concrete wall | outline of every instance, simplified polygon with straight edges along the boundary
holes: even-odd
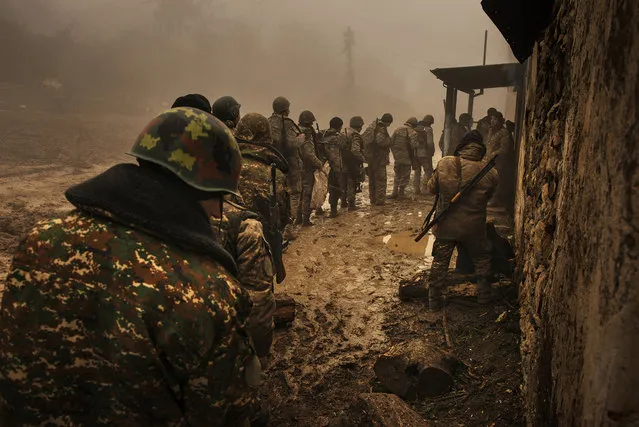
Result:
[[[639,0],[558,0],[558,16],[547,30],[531,59],[525,126],[523,134],[517,216],[523,341],[522,349],[528,422],[530,426],[616,426],[639,425],[639,282],[637,257],[639,234],[639,197],[637,172],[639,129]]]

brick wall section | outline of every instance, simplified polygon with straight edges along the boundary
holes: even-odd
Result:
[[[522,350],[528,425],[533,426],[616,426],[639,425],[639,282],[637,257],[639,234],[638,144],[639,136],[639,0],[558,0],[558,17],[547,30],[531,59],[524,134],[522,142],[521,165],[517,212],[520,293],[522,316]]]

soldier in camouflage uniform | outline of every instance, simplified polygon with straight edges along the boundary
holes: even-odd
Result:
[[[430,274],[429,295],[429,310],[436,311],[441,308],[441,293],[446,281],[450,260],[455,246],[463,246],[472,259],[478,279],[478,301],[483,304],[489,302],[492,296],[492,291],[488,278],[491,263],[490,252],[486,232],[486,218],[487,204],[497,186],[498,174],[493,168],[486,176],[481,179],[463,199],[456,203],[455,208],[433,228],[436,239],[433,246],[433,261]],[[478,174],[484,165],[482,161],[486,152],[481,134],[476,129],[463,137],[453,156],[447,156],[440,160],[434,173],[428,184],[431,194],[439,194],[437,213],[445,208],[461,187]]]
[[[389,198],[394,199],[405,196],[405,188],[408,184],[410,179],[411,169],[413,161],[413,149],[411,143],[416,137],[414,129],[418,123],[417,118],[411,117],[406,121],[404,125],[396,129],[392,136],[392,140],[391,151],[393,155],[394,163],[394,175],[393,190]]]
[[[268,119],[271,129],[274,144],[278,151],[283,154],[288,163],[289,171],[287,174],[287,181],[290,194],[290,210],[297,224],[302,224],[302,206],[301,201],[302,179],[302,164],[299,149],[305,138],[298,126],[288,117],[290,113],[290,103],[285,97],[277,97],[273,102],[273,113]]]
[[[216,425],[243,425],[260,379],[260,366],[244,327],[251,303],[234,276],[238,270],[231,256],[216,241],[202,203],[206,202],[220,213],[223,195],[236,193],[241,164],[240,150],[229,130],[212,115],[190,108],[174,108],[158,116],[144,129],[131,151],[141,165],[119,164],[92,179],[67,190],[66,197],[76,208],[66,216],[38,223],[20,244],[6,281],[0,317],[0,426],[34,425]]]
[[[377,119],[366,129],[362,135],[362,139],[364,144],[363,151],[364,157],[367,163],[367,167],[369,179],[369,195],[371,205],[375,205],[380,206],[385,204],[386,195],[387,177],[386,167],[389,163],[389,151],[392,141],[387,128],[393,123],[393,118],[391,114],[385,113],[381,119]]]
[[[357,209],[356,200],[356,195],[362,179],[362,173],[364,157],[362,152],[363,144],[360,132],[361,132],[365,121],[359,116],[355,116],[350,119],[349,127],[344,130],[344,134],[345,138],[343,147],[341,153],[347,177],[347,182],[346,197],[348,204],[348,208],[351,212]]]
[[[240,118],[240,109],[241,105],[231,96],[224,96],[219,98],[212,104],[211,109],[212,114],[226,125],[226,126],[234,130]]]
[[[417,136],[412,143],[413,155],[414,162],[413,165],[415,172],[413,184],[414,190],[414,194],[418,195],[422,193],[422,185],[426,184],[433,174],[432,159],[435,151],[432,124],[435,122],[433,116],[427,114],[415,129]],[[422,182],[422,169],[424,173],[424,177]]]
[[[516,162],[514,150],[514,141],[511,132],[504,126],[505,122],[504,116],[501,112],[495,111],[491,117],[491,126],[488,137],[486,158],[490,159],[496,155],[499,155],[496,164],[496,169],[500,177],[500,181],[494,197],[489,204],[489,206],[498,206],[512,210],[514,207],[515,183],[516,175]]]
[[[330,120],[330,128],[323,132],[322,144],[330,165],[330,171],[328,179],[329,191],[329,203],[331,208],[330,217],[333,218],[337,216],[338,212],[337,208],[340,198],[342,201],[342,207],[347,209],[348,203],[346,198],[348,189],[348,173],[341,153],[346,149],[347,141],[345,135],[341,133],[343,125],[343,121],[340,117],[335,117]]]
[[[323,168],[323,162],[317,155],[316,141],[317,137],[313,124],[316,120],[312,112],[306,110],[301,113],[299,119],[299,127],[306,138],[299,149],[303,167],[302,172],[302,225],[307,226],[315,225],[310,220],[312,195],[314,184],[314,172]]]

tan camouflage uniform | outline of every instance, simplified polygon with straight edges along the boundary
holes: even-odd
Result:
[[[302,185],[302,162],[300,156],[299,149],[301,145],[301,138],[298,138],[298,132],[296,124],[289,118],[275,113],[268,118],[275,146],[280,150],[288,162],[289,168],[287,175],[287,182],[290,193],[290,211],[294,218],[301,217],[302,209],[301,197]]]
[[[411,141],[416,138],[415,131],[408,123],[395,130],[392,136],[392,142],[391,151],[393,155],[394,163],[394,179],[392,197],[404,196],[405,188],[410,180],[412,160],[413,159]]]
[[[344,136],[342,152],[342,156],[347,176],[347,183],[346,198],[350,209],[356,209],[356,190],[360,182],[361,166],[364,160],[362,151],[363,143],[360,133],[353,128],[347,127],[344,131]]]
[[[497,185],[498,179],[498,173],[493,169],[451,210],[449,214],[438,223],[434,232],[436,239],[433,248],[433,260],[430,276],[430,289],[440,290],[444,285],[450,261],[454,248],[458,245],[464,245],[473,261],[477,275],[485,277],[489,274],[490,266],[490,254],[487,242],[486,231],[486,214],[487,204]],[[481,161],[481,146],[476,143],[471,143],[460,150],[460,157],[448,156],[440,160],[434,173],[428,183],[429,191],[433,194],[440,194],[437,212],[445,208],[453,197],[463,185],[474,177],[485,166]],[[458,159],[461,173],[461,178],[458,172]]]
[[[304,222],[309,221],[311,210],[311,203],[314,184],[314,172],[323,167],[323,161],[318,158],[315,142],[316,138],[316,131],[310,126],[299,126],[306,137],[300,148],[300,157],[302,161],[302,218]]]
[[[379,124],[376,120],[366,129],[362,135],[364,143],[364,155],[368,165],[369,187],[369,196],[371,205],[385,205],[387,181],[387,173],[386,168],[389,162],[389,149],[392,144],[392,140],[388,132],[387,128]]]
[[[433,130],[431,126],[418,126],[416,129],[416,137],[410,142],[413,149],[414,157],[414,168],[415,172],[413,182],[414,194],[422,194],[422,187],[426,186],[433,173],[432,159],[435,150]],[[424,173],[422,178],[422,169]]]
[[[333,128],[323,132],[323,139],[322,143],[330,166],[329,183],[329,201],[332,213],[336,211],[340,198],[342,201],[342,207],[348,207],[347,195],[348,191],[348,172],[342,154],[348,142],[346,136]]]
[[[241,285],[250,295],[253,306],[247,320],[247,330],[254,344],[257,354],[265,365],[268,358],[273,340],[274,326],[273,316],[275,308],[274,289],[275,271],[270,249],[264,235],[262,224],[258,219],[249,217],[244,219],[241,211],[234,208],[227,208],[223,219],[211,217],[211,223],[215,234],[220,242],[231,254],[235,260],[238,268],[238,278]]]

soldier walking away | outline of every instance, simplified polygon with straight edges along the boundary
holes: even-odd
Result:
[[[426,185],[433,173],[432,158],[435,152],[433,131],[432,126],[434,119],[432,115],[426,115],[416,128],[416,136],[411,144],[413,152],[413,167],[415,171],[413,185],[415,195],[422,195],[422,185]],[[424,174],[422,179],[422,170]]]
[[[491,127],[491,117],[497,113],[497,110],[492,107],[487,110],[487,115],[478,121],[476,129],[482,134],[484,141],[488,141]]]
[[[490,201],[489,206],[495,206],[505,208],[511,211],[514,207],[515,179],[516,172],[515,169],[516,162],[514,150],[514,142],[511,132],[504,126],[505,120],[502,113],[497,111],[491,117],[491,124],[487,146],[487,158],[491,158],[495,155],[499,155],[496,165],[500,178],[498,187],[492,200]]]
[[[0,425],[217,425],[243,425],[249,414],[261,376],[259,363],[244,326],[251,302],[236,279],[237,265],[214,237],[203,202],[219,217],[225,194],[235,194],[242,161],[238,145],[226,126],[209,114],[192,108],[175,108],[161,114],[146,126],[130,151],[140,164],[119,164],[97,176],[66,191],[66,197],[76,209],[64,217],[42,221],[33,228],[19,246],[8,275],[0,315]]]
[[[413,154],[413,141],[417,138],[414,129],[418,124],[417,117],[410,117],[404,124],[393,132],[392,139],[391,151],[393,155],[394,163],[394,171],[393,190],[389,198],[394,199],[405,196],[405,189],[410,180],[411,168],[414,161]]]
[[[491,264],[491,256],[486,233],[486,218],[487,204],[496,188],[498,181],[498,173],[493,169],[480,180],[464,198],[457,202],[446,217],[441,219],[434,229],[436,239],[433,246],[433,260],[429,282],[429,309],[433,311],[440,310],[442,290],[445,284],[451,257],[455,246],[463,246],[472,259],[478,279],[478,302],[482,304],[488,303],[492,297],[492,289],[488,280]],[[480,133],[474,130],[463,137],[453,156],[447,156],[440,160],[434,173],[428,184],[430,192],[438,195],[437,212],[445,209],[458,191],[482,170],[483,166],[482,160],[487,152]]]
[[[347,147],[347,139],[345,135],[341,133],[343,125],[343,120],[338,117],[333,117],[329,124],[330,128],[323,133],[323,139],[322,143],[330,166],[330,171],[328,179],[329,189],[329,202],[331,211],[329,217],[333,218],[338,215],[338,204],[341,198],[343,208],[348,207],[347,197],[348,185],[348,174],[342,154]]]
[[[363,117],[355,116],[349,120],[349,127],[344,130],[344,137],[345,135],[344,145],[341,151],[342,153],[343,165],[345,166],[347,178],[347,185],[346,196],[349,211],[353,211],[357,209],[356,200],[356,193],[361,192],[360,188],[363,181],[363,165],[364,159],[362,150],[363,144],[361,133],[364,123]]]
[[[305,136],[304,141],[299,149],[302,162],[302,192],[301,196],[302,202],[302,225],[307,226],[315,225],[310,221],[311,207],[311,202],[314,184],[314,172],[323,167],[323,161],[317,155],[316,141],[317,135],[313,125],[316,120],[312,112],[305,110],[300,114],[299,121],[299,128]]]
[[[364,144],[363,151],[364,157],[367,163],[367,168],[369,179],[369,196],[371,205],[381,206],[385,204],[387,180],[387,175],[386,168],[389,162],[389,149],[392,144],[392,140],[388,132],[388,128],[393,122],[392,114],[384,113],[381,119],[377,119],[366,129],[362,135],[362,139]]]
[[[214,102],[211,107],[212,114],[221,121],[228,127],[234,130],[240,118],[240,109],[241,105],[231,96],[223,96]]]
[[[183,107],[187,107],[196,108],[211,114],[211,105],[208,99],[204,95],[198,94],[189,94],[182,96],[178,97],[174,102],[171,108]]]
[[[290,113],[290,103],[285,97],[276,97],[272,103],[273,113],[268,119],[271,129],[274,144],[278,151],[283,154],[288,163],[289,171],[287,174],[287,182],[290,194],[290,211],[297,224],[302,224],[301,188],[302,190],[302,162],[300,156],[299,148],[304,140],[305,136],[293,120],[288,117]],[[287,233],[289,238],[293,238],[292,233]]]

